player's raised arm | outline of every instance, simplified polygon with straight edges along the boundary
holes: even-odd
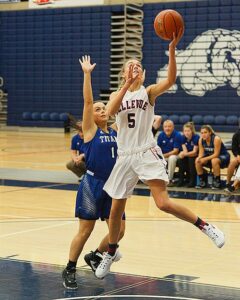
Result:
[[[155,102],[157,97],[159,96],[167,90],[175,83],[176,79],[177,70],[175,54],[175,49],[181,38],[183,33],[183,28],[181,28],[177,36],[176,37],[174,32],[173,37],[173,39],[169,45],[169,58],[168,71],[167,78],[161,81],[157,84],[154,84],[147,87],[147,90],[151,104],[154,105]]]
[[[94,135],[97,129],[97,127],[94,121],[93,114],[93,97],[92,90],[91,77],[91,73],[95,67],[96,64],[91,64],[90,60],[90,56],[84,55],[79,61],[81,65],[83,73],[84,73],[83,90],[84,105],[83,112],[83,117],[82,126],[84,137],[84,141],[92,138]]]

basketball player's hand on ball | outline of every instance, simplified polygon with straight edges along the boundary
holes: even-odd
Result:
[[[175,49],[177,45],[181,39],[184,32],[184,30],[182,27],[179,31],[177,37],[174,32],[173,34],[173,39],[169,45],[169,50],[171,49]]]
[[[80,62],[83,72],[86,73],[91,73],[95,67],[96,65],[96,63],[92,64],[91,64],[90,60],[90,56],[88,55],[84,55],[86,56],[82,56],[82,61],[80,58],[79,61]]]

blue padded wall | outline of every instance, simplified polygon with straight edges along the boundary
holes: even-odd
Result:
[[[8,91],[9,98],[8,105],[8,125],[22,125],[22,112],[67,112],[81,116],[82,112],[82,72],[77,59],[84,54],[90,54],[94,59],[97,65],[93,75],[93,90],[95,99],[99,98],[100,90],[109,90],[110,55],[111,15],[112,11],[121,11],[123,6],[103,6],[99,7],[91,7],[0,12],[0,75],[4,77],[5,84],[4,88]],[[226,116],[239,115],[240,107],[240,94],[239,81],[240,67],[239,60],[240,38],[240,0],[210,0],[187,2],[151,4],[144,4],[144,29],[143,64],[147,71],[146,85],[155,83],[159,72],[161,77],[166,76],[163,69],[169,60],[165,52],[168,48],[168,42],[162,40],[155,35],[153,28],[153,21],[158,12],[164,9],[175,9],[181,13],[185,20],[185,33],[178,47],[180,61],[178,69],[181,71],[177,79],[177,91],[173,93],[166,93],[159,98],[156,105],[156,113],[167,115],[201,115],[221,115]],[[195,89],[187,88],[194,78],[193,73],[195,69],[200,73],[205,80],[204,84],[205,90],[200,97],[195,94],[199,92],[197,84]],[[181,56],[189,59],[193,56],[188,50],[194,48],[194,44],[200,38],[203,45],[196,61],[181,61]],[[213,64],[213,54],[218,54],[217,45],[219,41],[223,43],[221,51],[225,53],[227,63],[222,67],[222,62]],[[226,37],[223,32],[216,33],[219,28],[230,31],[228,45],[223,41]],[[212,74],[219,74],[218,70],[228,71],[224,79]],[[211,81],[219,80],[219,84],[211,90]],[[211,42],[207,43],[210,35]],[[236,82],[231,86],[230,81]]]
[[[144,5],[144,31],[143,64],[146,69],[146,85],[155,83],[160,69],[162,75],[166,76],[166,71],[164,75],[163,67],[168,63],[168,57],[165,53],[168,48],[168,42],[157,37],[153,28],[153,21],[158,12],[165,9],[173,9],[181,13],[185,21],[185,33],[177,48],[183,52],[179,56],[178,68],[181,72],[177,79],[178,90],[174,93],[166,93],[159,97],[156,106],[156,113],[170,115],[175,114],[182,115],[187,114],[191,116],[199,114],[202,115],[236,115],[240,116],[240,49],[240,0],[210,0],[208,1],[195,1],[191,2],[148,4]],[[226,35],[222,31],[216,32],[212,32],[220,28],[229,31]],[[211,81],[218,82],[217,87],[212,89]],[[202,87],[204,87],[204,95],[198,96],[201,92]],[[226,59],[225,64],[221,61],[224,55]],[[208,35],[203,35],[207,30],[211,30]],[[195,61],[190,59],[194,54],[196,57]],[[230,81],[235,81],[235,85],[231,86]],[[194,86],[194,79],[198,83]],[[225,76],[223,80],[222,76],[223,72]],[[201,86],[201,80],[205,83]],[[197,43],[194,41],[198,37]],[[187,82],[192,84],[183,84]]]
[[[93,74],[93,88],[94,98],[98,100],[101,89],[109,90],[111,15],[112,9],[117,10],[123,8],[120,6],[103,6],[99,7],[89,7],[58,9],[49,9],[0,12],[0,73],[5,82],[5,88],[8,92],[8,125],[21,125],[23,111],[38,112],[69,112],[75,115],[82,115],[82,73],[78,58],[85,54],[91,55],[97,64]]]

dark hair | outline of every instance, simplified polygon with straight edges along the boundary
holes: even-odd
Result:
[[[69,123],[70,127],[71,127],[77,130],[77,131],[81,131],[82,133],[82,120],[78,119],[76,119],[73,115],[69,114],[68,113]]]

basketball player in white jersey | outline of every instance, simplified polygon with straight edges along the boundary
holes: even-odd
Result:
[[[150,85],[146,88],[142,85],[142,81],[143,70],[140,62],[134,59],[127,61],[124,66],[122,75],[123,79],[122,83],[117,91],[112,93],[107,108],[109,115],[115,115],[118,129],[117,139],[118,151],[118,158],[109,178],[105,184],[104,189],[113,199],[109,221],[109,245],[108,252],[104,254],[102,262],[99,265],[95,272],[96,277],[100,278],[104,278],[108,272],[117,255],[117,245],[121,224],[121,220],[125,207],[127,198],[132,195],[133,190],[139,179],[145,182],[149,187],[152,195],[158,208],[179,218],[195,225],[211,238],[216,245],[220,248],[224,245],[224,234],[214,226],[203,221],[187,208],[169,199],[166,187],[169,179],[166,169],[166,163],[163,157],[161,149],[157,146],[151,130],[154,117],[154,105],[157,97],[166,91],[175,83],[176,77],[176,71],[175,48],[182,36],[182,31],[169,43],[169,56],[168,75],[166,79],[157,84]]]

